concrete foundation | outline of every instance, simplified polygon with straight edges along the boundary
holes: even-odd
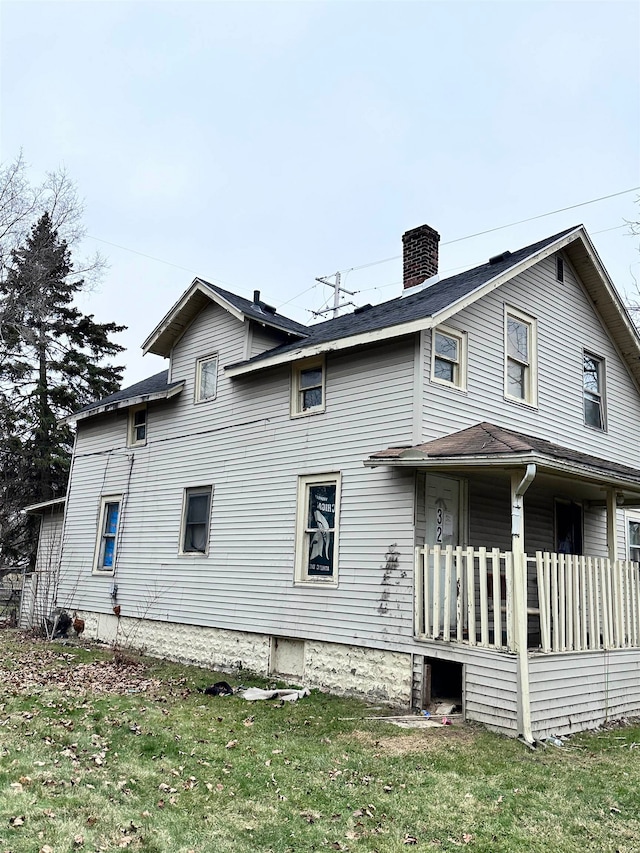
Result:
[[[297,682],[340,695],[349,695],[397,706],[410,707],[412,686],[412,668],[411,655],[397,652],[308,640],[293,640],[252,633],[149,620],[142,620],[84,611],[79,614],[85,621],[85,636],[109,644],[137,650],[153,656],[227,672],[245,669],[263,676],[286,674]]]

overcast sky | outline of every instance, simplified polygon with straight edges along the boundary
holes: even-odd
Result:
[[[331,294],[315,277],[389,258],[397,258],[342,275],[357,305],[392,298],[401,291],[401,234],[426,222],[441,233],[441,272],[476,264],[505,249],[515,249],[574,224],[585,223],[619,290],[630,292],[640,273],[638,239],[628,235],[625,219],[640,219],[637,191],[471,239],[458,238],[640,186],[640,5],[636,2],[111,2],[4,2],[0,4],[1,41],[0,142],[3,162],[14,158],[22,148],[33,179],[64,165],[86,201],[87,253],[100,248],[111,265],[99,289],[83,298],[82,309],[130,327],[119,339],[127,347],[125,385],[163,369],[167,363],[154,356],[141,357],[140,345],[197,274],[246,297],[259,288],[263,299],[306,324]]]

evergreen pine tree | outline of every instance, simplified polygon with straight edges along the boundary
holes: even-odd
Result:
[[[112,323],[98,324],[92,315],[83,315],[72,303],[84,282],[74,275],[70,250],[53,226],[49,214],[45,212],[33,227],[22,246],[14,250],[4,280],[0,282],[0,425],[4,439],[0,457],[0,565],[34,563],[36,541],[28,520],[20,516],[20,509],[25,505],[64,496],[68,476],[73,440],[72,429],[59,420],[90,402],[118,390],[122,369],[104,361],[122,351],[123,347],[111,341],[109,337],[125,328]]]

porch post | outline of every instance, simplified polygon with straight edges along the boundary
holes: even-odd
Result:
[[[617,517],[617,504],[615,489],[611,488],[607,490],[607,536],[608,554],[609,560],[613,563],[618,559],[617,536],[617,529],[616,525]]]
[[[511,476],[512,553],[513,561],[514,634],[518,659],[517,671],[518,675],[518,731],[528,743],[533,743],[534,739],[532,734],[528,660],[527,613],[527,563],[524,545],[524,495],[536,475],[536,466],[532,464],[527,466],[524,477],[520,478],[520,473],[514,472]]]

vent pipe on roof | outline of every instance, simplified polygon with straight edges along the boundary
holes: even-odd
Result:
[[[405,232],[402,238],[403,244],[403,285],[405,289],[420,285],[427,279],[437,275],[438,271],[438,246],[440,239],[439,233],[426,224]]]
[[[258,290],[254,290],[253,299],[253,304],[259,306],[260,304],[260,291]]]

